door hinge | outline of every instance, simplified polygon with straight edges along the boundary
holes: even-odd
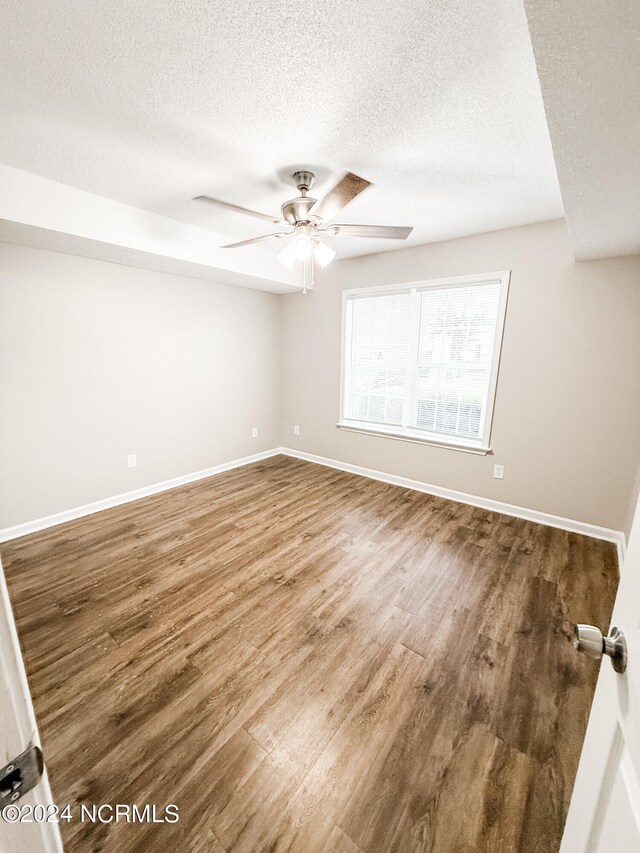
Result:
[[[35,787],[41,779],[44,765],[42,750],[37,746],[32,746],[0,769],[0,806],[10,803],[14,803]]]

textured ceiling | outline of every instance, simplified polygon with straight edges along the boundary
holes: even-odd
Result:
[[[640,253],[640,0],[618,0],[614,3],[592,0],[525,0],[526,7],[569,229],[576,259],[581,260]]]
[[[188,201],[194,195],[207,193],[271,213],[294,192],[281,179],[293,166],[315,166],[325,187],[342,170],[353,170],[377,184],[346,209],[342,221],[415,225],[409,244],[422,243],[559,217],[563,211],[522,0],[439,0],[427,3],[422,0],[324,0],[239,0],[235,2],[143,0],[1,0],[0,163],[239,238],[265,233],[264,223]],[[333,241],[342,256],[400,247],[398,242],[346,239]]]

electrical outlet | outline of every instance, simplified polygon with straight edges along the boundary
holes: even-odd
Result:
[[[296,435],[300,435],[300,429],[299,425],[294,425],[293,428],[293,434]]]
[[[496,464],[493,469],[493,477],[497,479],[504,479],[504,465]]]
[[[137,466],[137,456],[134,452],[133,454],[128,454],[126,457],[127,466],[128,468],[132,468]]]
[[[257,438],[258,436],[258,429],[257,427],[253,427],[252,430],[252,438]]]

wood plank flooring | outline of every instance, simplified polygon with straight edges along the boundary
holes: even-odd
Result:
[[[178,824],[62,823],[66,852],[152,853],[156,851],[263,853],[554,853],[558,849],[596,679],[597,665],[571,648],[570,627],[576,620],[607,627],[618,578],[613,545],[284,457],[275,458],[5,544],[2,553],[56,802],[73,804],[178,804]]]

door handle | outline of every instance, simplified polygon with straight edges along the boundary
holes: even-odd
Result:
[[[609,635],[605,638],[598,627],[584,624],[577,624],[574,628],[574,645],[577,650],[597,660],[601,660],[603,655],[607,655],[611,660],[612,666],[617,673],[624,673],[627,666],[627,645],[625,636],[622,630],[616,627],[611,628]]]

